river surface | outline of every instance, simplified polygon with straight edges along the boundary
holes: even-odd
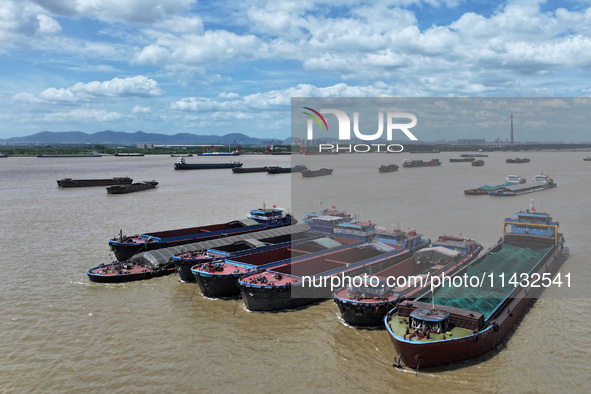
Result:
[[[239,156],[245,166],[304,164],[313,169],[327,166],[335,169],[333,175],[306,179],[297,174],[268,175],[264,173],[232,174],[230,170],[173,171],[174,158],[167,156],[79,158],[0,158],[0,332],[0,392],[268,392],[297,390],[307,392],[422,392],[475,391],[486,392],[535,391],[540,392],[585,391],[591,375],[591,328],[589,223],[591,219],[591,163],[581,160],[590,152],[518,152],[532,160],[526,164],[506,164],[504,160],[517,154],[489,153],[484,167],[473,167],[468,163],[448,163],[460,154],[365,154],[326,156]],[[334,206],[387,228],[414,229],[432,240],[443,234],[469,236],[490,248],[501,235],[503,219],[528,206],[532,197],[539,211],[549,211],[566,237],[566,257],[560,273],[571,273],[571,286],[549,287],[506,342],[484,356],[446,367],[418,372],[392,368],[396,353],[385,330],[349,328],[338,317],[338,306],[329,300],[294,312],[256,313],[245,311],[242,300],[218,300],[203,298],[195,284],[181,283],[176,275],[123,284],[91,284],[84,271],[114,259],[106,241],[120,232],[131,234],[217,223],[245,217],[250,209],[275,206],[290,209],[299,220],[306,212]],[[558,188],[515,197],[464,196],[464,188],[503,183],[508,174],[518,174],[529,179],[542,171],[556,180]],[[155,179],[160,183],[156,189],[125,195],[107,195],[105,188],[58,189],[56,180],[63,178],[98,178],[128,175],[138,181]],[[439,158],[444,164],[430,168],[403,168],[393,173],[377,173],[379,164],[401,163],[404,158],[424,159]],[[186,162],[223,161],[227,158],[194,158]]]

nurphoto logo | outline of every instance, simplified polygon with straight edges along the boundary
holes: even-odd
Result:
[[[393,140],[394,132],[402,131],[410,141],[419,141],[409,129],[417,125],[417,119],[414,114],[403,112],[386,112],[386,119],[384,122],[384,112],[378,112],[378,130],[369,134],[362,132],[359,127],[360,119],[359,112],[354,112],[352,123],[348,114],[342,110],[334,109],[321,109],[318,111],[309,107],[302,107],[310,112],[303,112],[311,118],[307,120],[307,140],[314,140],[314,120],[322,132],[323,130],[329,132],[327,122],[323,114],[328,114],[335,115],[338,123],[338,139],[341,141],[348,141],[352,140],[351,127],[353,130],[354,137],[363,141],[375,141],[381,139],[386,129],[386,138],[389,142]],[[388,152],[402,152],[403,146],[399,144],[359,144],[344,146],[337,144],[319,144],[319,151],[328,151],[369,152],[373,147],[377,148],[378,153],[383,146]],[[401,123],[399,122],[404,119],[410,120],[410,122]]]

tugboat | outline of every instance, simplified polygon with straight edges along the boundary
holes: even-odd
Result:
[[[547,213],[537,212],[532,202],[529,209],[516,213],[516,218],[508,218],[503,221],[503,234],[499,242],[462,271],[471,285],[459,288],[453,285],[452,281],[441,281],[441,286],[436,286],[433,293],[428,293],[416,301],[403,302],[389,312],[384,320],[387,330],[402,361],[406,366],[415,369],[445,365],[476,357],[494,348],[510,333],[542,290],[557,281],[570,280],[570,274],[554,277],[561,263],[561,254],[565,240],[562,234],[558,232],[559,224]],[[483,279],[477,286],[474,278]]]
[[[386,313],[398,304],[401,300],[415,297],[428,286],[430,286],[433,277],[451,276],[461,268],[470,263],[476,258],[482,249],[482,246],[473,240],[443,235],[429,247],[415,252],[413,257],[408,258],[400,263],[374,274],[379,280],[376,286],[361,283],[342,288],[336,291],[333,297],[334,302],[338,305],[342,319],[348,324],[354,326],[378,326],[382,324]],[[404,279],[403,283],[400,278]]]
[[[355,276],[381,271],[406,259],[415,251],[428,245],[429,241],[423,240],[419,234],[408,234],[392,244],[376,241],[368,242],[368,237],[377,237],[375,226],[369,222],[358,222],[354,223],[340,223],[333,227],[334,240],[340,242],[363,242],[346,249],[335,249],[319,256],[307,256],[295,262],[289,261],[262,272],[258,272],[243,276],[239,279],[239,285],[246,308],[252,311],[266,311],[294,309],[320,300],[329,299],[338,285],[332,288],[337,280],[344,281]],[[323,229],[327,224],[318,218],[313,220],[311,227],[315,227],[317,221]]]
[[[264,209],[252,210],[246,219],[236,220],[225,223],[172,230],[152,232],[131,236],[127,236],[120,232],[119,236],[109,240],[109,244],[118,261],[128,260],[134,255],[140,252],[217,238],[290,225],[297,223],[297,220],[280,208]]]

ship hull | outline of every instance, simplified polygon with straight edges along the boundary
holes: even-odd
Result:
[[[128,244],[112,243],[110,245],[118,261],[129,260],[134,255],[140,252],[144,252],[164,248],[202,241],[206,241],[231,235],[234,235],[267,229],[261,225],[261,228],[250,229],[230,230],[213,234],[199,234],[194,237],[176,241],[160,242],[152,242]]]
[[[194,273],[194,281],[196,280],[203,296],[214,298],[228,298],[240,296],[240,289],[238,286],[238,280],[241,275],[202,275],[199,273]]]
[[[91,269],[86,272],[90,281],[98,283],[121,283],[134,281],[151,279],[151,278],[169,275],[175,273],[175,268],[173,266],[154,270],[147,268],[142,272],[137,272],[114,274],[101,274],[96,272],[96,269]]]
[[[240,282],[240,290],[246,306],[250,311],[268,311],[292,309],[311,304],[317,301],[325,300],[332,297],[333,291],[328,287],[317,287],[311,286],[303,288],[301,282],[296,283],[288,288],[277,286],[273,288],[269,286],[252,285],[248,283]],[[414,250],[407,250],[399,254],[381,260],[375,263],[369,263],[347,272],[347,275],[351,277],[361,274],[369,269],[375,272],[380,271],[388,267],[396,264],[411,256]],[[344,271],[334,272],[333,275],[341,275]],[[322,273],[316,273],[315,276],[322,277]]]
[[[359,302],[355,303],[341,300],[335,300],[338,306],[342,319],[348,324],[352,326],[367,327],[373,327],[378,326],[383,323],[384,316],[394,307],[396,307],[397,299],[381,302],[363,303]]]

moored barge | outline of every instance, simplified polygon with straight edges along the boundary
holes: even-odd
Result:
[[[188,251],[175,254],[172,258],[181,281],[186,282],[196,282],[195,276],[191,269],[196,265],[214,261],[218,262],[222,262],[227,259],[274,248],[287,245],[296,240],[313,237],[305,232],[297,232],[295,233],[287,234],[257,239],[249,238],[237,241],[227,245],[218,246],[213,248]]]
[[[377,278],[376,283],[357,283],[337,290],[333,296],[333,300],[338,306],[342,319],[348,324],[354,326],[378,326],[383,324],[384,315],[402,300],[415,297],[423,290],[430,285],[433,277],[450,276],[466,265],[474,261],[483,247],[474,240],[442,235],[428,247],[415,252],[413,256],[399,263],[373,275]]]
[[[259,251],[216,261],[196,265],[191,270],[195,277],[203,296],[218,298],[239,296],[240,292],[238,281],[242,276],[263,271],[280,265],[293,263],[302,259],[325,254],[329,251],[349,249],[360,242],[333,239],[326,237],[316,237],[308,240],[294,241],[286,245],[265,248]],[[281,275],[276,275],[275,279],[281,280]],[[287,288],[278,288],[274,291],[281,291]]]
[[[127,236],[120,232],[119,236],[109,240],[109,246],[119,261],[129,260],[134,254],[145,251],[212,239],[216,238],[285,226],[297,223],[292,215],[279,208],[265,209],[251,210],[248,218],[219,224],[163,231],[152,232],[131,236]]]
[[[160,265],[155,265],[145,262],[140,263],[128,260],[126,261],[116,262],[95,267],[87,270],[87,275],[92,282],[107,283],[119,283],[139,280],[143,280],[175,273],[175,266],[171,263]]]
[[[242,276],[239,280],[240,290],[247,309],[254,311],[267,311],[292,309],[319,301],[331,298],[333,291],[342,286],[335,285],[333,290],[334,278],[338,280],[383,270],[406,259],[415,251],[428,245],[428,241],[422,239],[421,235],[415,233],[389,238],[384,236],[381,240],[389,240],[390,244],[378,240],[378,234],[371,222],[358,222],[356,223],[340,223],[333,230],[335,240],[341,242],[345,240],[356,241],[362,240],[363,244],[342,250],[332,250],[322,255],[303,258],[295,262],[288,261],[284,264],[268,269],[264,272]],[[368,234],[373,232],[376,240],[367,243]],[[318,219],[314,219],[311,224],[312,228]],[[350,227],[357,224],[358,229]]]
[[[487,352],[499,344],[512,330],[544,288],[554,283],[554,275],[560,266],[564,237],[558,230],[559,223],[555,221],[546,213],[539,213],[531,208],[516,214],[516,218],[504,219],[502,239],[466,269],[464,277],[471,281],[475,278],[482,278],[481,284],[458,288],[450,282],[435,289],[434,294],[417,301],[403,302],[388,313],[384,321],[388,332],[403,363],[410,368],[433,367],[457,362],[475,357]]]

